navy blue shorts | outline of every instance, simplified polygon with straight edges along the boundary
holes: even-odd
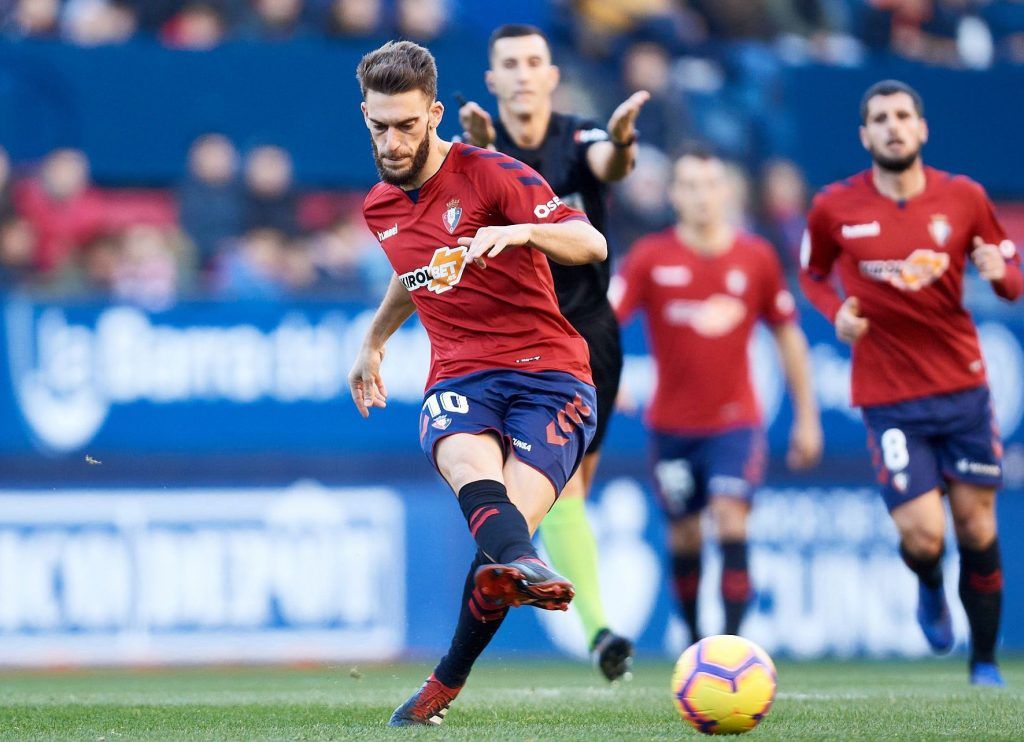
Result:
[[[436,469],[434,453],[437,442],[447,436],[459,433],[475,434],[492,430],[501,441],[505,458],[512,452],[521,460],[544,474],[553,484],[558,495],[579,466],[596,429],[596,395],[593,387],[564,372],[527,372],[496,370],[479,372],[438,382],[426,392],[420,420],[420,440],[422,449]]]
[[[766,449],[764,433],[759,427],[745,427],[710,435],[684,436],[654,432],[653,437],[654,471],[655,489],[663,509],[670,519],[675,520],[697,513],[706,507],[711,496],[728,496],[750,501],[756,488],[763,479]]]
[[[887,405],[864,407],[862,412],[867,428],[869,449],[885,503],[890,510],[952,480],[999,488],[1002,483],[1002,447],[987,385],[973,389],[933,396]]]

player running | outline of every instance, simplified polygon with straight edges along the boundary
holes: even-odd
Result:
[[[582,214],[564,205],[535,171],[505,155],[467,145],[442,142],[436,133],[444,108],[436,99],[437,75],[434,59],[423,46],[393,41],[364,56],[356,70],[363,96],[362,108],[381,181],[368,194],[363,209],[366,222],[379,240],[396,273],[368,331],[349,378],[352,397],[362,416],[386,404],[387,394],[380,373],[386,341],[415,310],[431,339],[431,364],[418,432],[423,450],[456,495],[478,549],[466,581],[459,618],[450,648],[421,689],[391,715],[392,726],[440,724],[478,657],[497,630],[511,605],[567,610],[574,586],[539,560],[530,537],[580,463],[594,430],[596,404],[585,343],[559,312],[547,260],[576,265],[605,259],[607,242]]]
[[[715,523],[723,560],[721,591],[725,609],[725,634],[738,634],[751,594],[748,564],[747,520],[755,487],[761,482],[765,458],[765,436],[749,368],[748,345],[758,318],[769,324],[778,347],[795,409],[787,461],[791,468],[808,468],[820,460],[822,433],[811,381],[806,338],[797,323],[795,305],[772,246],[759,237],[737,231],[727,218],[731,196],[726,165],[713,154],[694,149],[677,160],[670,196],[679,219],[676,226],[637,241],[612,286],[617,316],[624,322],[638,309],[645,314],[658,382],[645,417],[652,432],[655,484],[661,505],[670,521],[669,540],[674,585],[692,641],[698,641],[698,589],[701,572],[701,512],[709,506]]]
[[[535,26],[511,24],[496,29],[489,41],[490,68],[486,73],[486,83],[499,102],[497,122],[475,102],[464,103],[459,112],[465,140],[512,156],[536,169],[564,202],[584,211],[595,228],[604,231],[608,182],[622,179],[634,166],[637,136],[633,123],[650,94],[639,91],[621,104],[611,116],[606,129],[593,121],[552,111],[552,95],[559,82],[559,70],[552,62],[549,44],[543,32]],[[609,261],[570,266],[550,261],[560,309],[575,329],[587,340],[597,396],[597,428],[580,468],[568,483],[540,529],[551,562],[573,582],[577,591],[574,603],[597,666],[608,680],[617,680],[629,671],[633,652],[632,642],[610,631],[599,591],[596,544],[586,515],[584,499],[592,486],[606,429],[617,396],[623,361],[618,324],[607,298],[610,275]]]
[[[932,649],[948,652],[954,641],[942,576],[945,521],[941,496],[948,493],[961,560],[959,592],[971,629],[970,680],[977,685],[1003,685],[995,659],[1003,583],[994,511],[996,489],[1000,486],[1002,449],[991,407],[985,369],[974,325],[962,302],[964,269],[970,259],[1000,297],[1014,301],[1023,291],[1019,257],[996,218],[983,188],[969,179],[923,166],[921,150],[929,135],[920,95],[905,83],[889,80],[872,85],[861,101],[860,141],[873,160],[872,168],[826,188],[816,197],[809,214],[800,281],[807,298],[834,324],[839,339],[852,345],[852,403],[862,408],[873,462],[886,504],[899,531],[901,557],[920,580],[917,618]],[[829,278],[835,267],[846,299],[840,297]]]

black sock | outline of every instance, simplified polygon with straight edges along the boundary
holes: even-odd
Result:
[[[961,558],[959,588],[959,594],[969,621],[971,633],[971,664],[982,662],[991,663],[995,661],[995,648],[1000,624],[1003,588],[1003,579],[999,543],[995,539],[990,546],[981,550],[975,550],[961,545],[959,549]]]
[[[532,544],[527,524],[521,512],[508,498],[506,488],[502,483],[492,480],[480,480],[463,486],[458,495],[459,504],[470,528],[471,533],[481,551],[494,563],[506,563],[524,556],[537,558],[537,553]]]
[[[475,589],[474,574],[479,567],[492,562],[478,550],[469,570],[462,597],[462,604],[458,621],[448,653],[444,656],[435,669],[434,676],[445,685],[452,688],[459,688],[465,683],[473,664],[486,647],[500,626],[509,609],[505,606],[494,606]]]
[[[922,558],[910,554],[902,542],[899,548],[900,555],[904,562],[925,587],[933,590],[942,586],[943,576],[941,562],[943,554],[941,550],[938,555],[932,558]]]
[[[721,542],[723,562],[721,582],[721,590],[725,611],[725,634],[738,634],[742,620],[749,604],[751,595],[751,587],[748,566],[748,549],[746,540]]]
[[[673,554],[672,559],[673,582],[680,605],[684,620],[690,632],[691,642],[697,642],[700,638],[697,625],[697,612],[699,585],[701,574],[701,556],[699,552],[694,554]]]

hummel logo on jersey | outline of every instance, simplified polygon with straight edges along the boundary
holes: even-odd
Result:
[[[453,248],[445,246],[437,249],[433,255],[429,265],[401,275],[400,279],[409,292],[425,287],[430,291],[439,294],[449,290],[459,283],[464,272],[467,248],[463,246]]]
[[[843,225],[841,230],[843,238],[853,239],[880,236],[880,224],[877,220],[869,223],[852,225]]]
[[[934,283],[945,273],[949,265],[949,254],[926,249],[914,250],[905,260],[881,260],[861,261],[859,266],[861,274],[874,280],[887,283],[898,289],[908,291],[918,291]]]
[[[545,219],[563,203],[558,196],[552,196],[554,197],[545,204],[540,204],[535,207],[534,212],[535,217],[539,219]]]
[[[382,242],[390,237],[397,235],[398,231],[398,227],[397,222],[393,227],[381,232],[377,232],[379,242]]]

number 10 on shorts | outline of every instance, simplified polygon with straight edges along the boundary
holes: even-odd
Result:
[[[464,396],[452,391],[446,391],[438,393],[434,393],[427,397],[423,404],[423,410],[432,418],[436,417],[442,414],[442,410],[451,413],[464,414],[469,411],[469,406],[468,399]]]

